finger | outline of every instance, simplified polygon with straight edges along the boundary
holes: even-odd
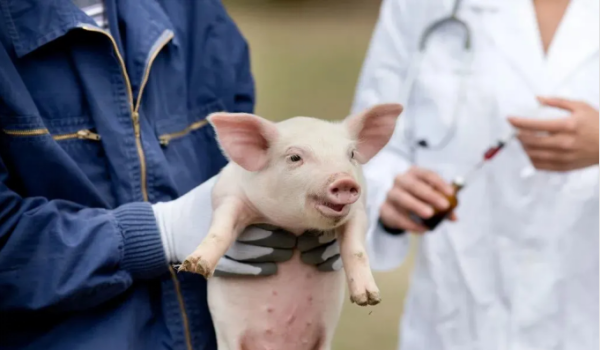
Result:
[[[268,230],[260,226],[248,226],[241,234],[238,239],[238,241],[257,246],[265,247],[290,249],[296,247],[296,236],[289,232],[280,229]]]
[[[388,199],[392,201],[400,209],[406,209],[414,212],[423,217],[431,217],[434,213],[432,206],[441,210],[447,209],[449,205],[448,200],[441,194],[424,182],[414,181],[411,180],[406,182],[407,186],[401,189],[395,186],[388,194]]]
[[[398,211],[393,205],[384,204],[381,208],[380,212],[380,216],[387,226],[394,228],[399,228],[403,229],[407,231],[418,233],[424,233],[428,229],[410,219],[408,214],[403,211]]]
[[[563,134],[558,134],[547,136],[540,136],[528,131],[519,133],[518,138],[525,148],[534,149],[546,150],[567,151],[572,148],[571,141],[571,137]]]
[[[236,241],[228,250],[225,255],[234,260],[242,262],[282,262],[291,259],[293,253],[293,249],[282,249],[250,245]]]
[[[416,177],[424,181],[434,188],[449,196],[453,195],[453,190],[452,186],[436,173],[427,169],[419,168],[414,168],[414,173]]]
[[[317,265],[322,263],[336,255],[340,254],[339,244],[337,244],[337,240],[326,245],[323,245],[311,250],[301,253],[301,259],[305,264],[312,265]]]
[[[458,221],[458,219],[455,213],[453,211],[448,218],[449,220],[454,222]]]
[[[531,118],[509,117],[508,119],[511,124],[516,128],[522,130],[537,132],[546,132],[553,133],[568,132],[572,132],[574,128],[573,124],[574,122],[571,117],[555,119],[539,119]]]
[[[537,97],[538,101],[542,104],[548,106],[554,107],[566,110],[573,112],[576,110],[581,108],[582,104],[580,101],[576,101],[562,98],[552,97]]]
[[[308,251],[320,246],[325,245],[335,240],[336,237],[334,229],[329,231],[308,231],[303,234],[298,238],[297,249],[302,252]]]
[[[253,276],[267,276],[276,274],[278,269],[277,264],[273,263],[242,263],[223,257],[225,258],[220,259],[213,276],[218,277],[227,277],[244,275]]]
[[[539,161],[533,162],[532,160],[532,163],[537,170],[552,171],[563,171],[570,170],[568,166],[566,165],[559,164],[552,162],[545,162]]]
[[[568,158],[569,153],[558,153],[554,151],[531,149],[526,149],[526,151],[532,163],[536,169],[541,170],[559,171],[567,169],[569,163]]]
[[[429,218],[433,216],[434,210],[431,206],[424,202],[418,199],[410,193],[398,190],[393,190],[389,195],[389,200],[399,211],[403,211],[412,212],[422,218]]]
[[[326,261],[317,266],[318,271],[326,272],[340,271],[343,267],[343,262],[340,255],[337,255],[332,257]]]
[[[568,162],[568,154],[549,150],[532,149],[526,148],[526,151],[533,164],[538,163],[553,163],[559,165],[563,165]]]

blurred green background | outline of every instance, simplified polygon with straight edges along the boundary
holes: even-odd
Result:
[[[257,89],[257,114],[272,120],[280,120],[299,115],[303,115],[329,119],[341,119],[348,115],[359,73],[379,11],[380,1],[372,0],[223,0],[229,12],[249,42],[254,75]],[[383,302],[375,307],[363,308],[346,302],[336,334],[334,345],[334,350],[395,350],[398,338],[398,326],[413,259],[412,254],[406,263],[396,271],[376,274],[377,283],[382,293]]]

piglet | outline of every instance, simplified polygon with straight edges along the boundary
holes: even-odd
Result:
[[[351,301],[361,306],[378,304],[382,299],[371,271],[364,244],[368,224],[364,191],[365,186],[361,167],[382,149],[390,139],[403,106],[396,104],[381,104],[339,122],[330,122],[308,117],[296,117],[275,124],[256,115],[236,113],[214,113],[207,118],[215,130],[219,144],[230,162],[221,172],[212,193],[213,217],[208,235],[192,254],[181,265],[180,270],[202,274],[208,279],[208,303],[215,326],[219,350],[330,350],[333,334],[340,316],[345,289],[343,272],[320,272],[314,267],[301,262],[297,250],[290,261],[280,264],[277,275],[266,277],[232,277],[210,278],[218,262],[245,227],[254,224],[274,225],[299,235],[307,231],[330,232],[337,235]]]

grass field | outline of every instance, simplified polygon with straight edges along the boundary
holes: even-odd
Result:
[[[225,2],[230,13],[249,42],[251,48],[252,64],[257,87],[257,114],[273,120],[279,120],[298,115],[306,115],[329,119],[340,119],[348,115],[357,79],[378,13],[378,1],[331,1],[327,0],[315,1],[284,1],[230,0]],[[346,302],[336,335],[334,350],[396,350],[398,326],[413,256],[397,271],[375,274],[383,299],[382,304],[365,309]]]

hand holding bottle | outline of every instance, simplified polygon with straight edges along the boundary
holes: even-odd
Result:
[[[434,172],[423,168],[413,167],[406,172],[397,176],[392,187],[388,193],[386,200],[382,206],[380,212],[380,218],[382,223],[387,227],[395,229],[402,229],[418,233],[424,233],[430,229],[422,222],[417,222],[414,218],[415,215],[424,220],[430,219],[440,212],[444,212],[451,208],[451,203],[449,199],[453,197],[455,193],[455,188]],[[455,222],[456,216],[452,213],[448,218]]]

